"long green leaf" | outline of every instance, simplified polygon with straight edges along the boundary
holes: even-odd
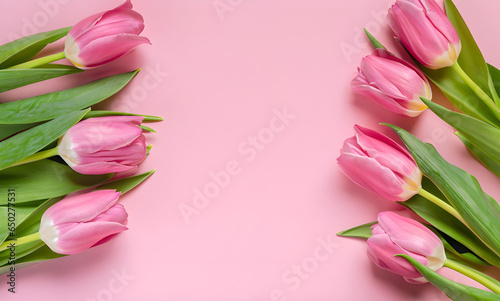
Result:
[[[141,183],[149,177],[156,171],[152,170],[138,175],[112,181],[101,186],[97,189],[103,190],[101,189],[115,189],[123,194],[124,194],[131,190]]]
[[[25,206],[17,206],[13,207],[5,206],[0,206],[0,222],[2,226],[0,229],[0,244],[8,238],[13,233],[15,234],[16,231],[11,232],[11,222],[12,226],[16,226],[27,218],[37,207]],[[8,239],[13,239],[16,237],[11,237]]]
[[[97,110],[95,111],[90,111],[84,118],[84,119],[97,117],[114,116],[140,116],[144,117],[143,122],[157,122],[165,120],[162,117],[156,116],[137,114],[123,112],[109,111],[103,111]]]
[[[45,245],[42,240],[38,240],[20,245],[16,245],[15,251],[15,258],[16,260],[28,255],[33,252]],[[8,248],[7,250],[1,251],[0,254],[0,266],[8,264],[10,258],[10,251]]]
[[[0,69],[7,68],[27,61],[33,57],[48,44],[56,41],[67,35],[71,27],[67,27],[51,31],[39,33],[21,38],[6,44],[0,46]]]
[[[415,197],[400,203],[413,211],[437,229],[454,239],[472,251],[484,260],[495,266],[500,267],[500,258],[483,243],[473,232],[453,216],[438,206],[419,195],[415,195]],[[424,178],[423,185],[424,189],[425,189],[443,200],[445,198],[434,184],[429,180]]]
[[[80,190],[96,186],[108,181],[113,174],[97,175],[84,175],[76,172],[66,165],[46,159],[43,160],[12,167],[0,171],[0,205],[5,205],[8,203],[7,198],[7,193],[9,189],[15,189],[17,197],[16,204],[58,197]]]
[[[70,113],[78,110],[87,108],[117,93],[131,81],[137,74],[140,70],[135,70],[137,71],[124,73],[100,79],[85,85],[61,91],[46,94],[12,102],[0,104],[0,124],[22,124],[31,123],[49,120],[58,116]]]
[[[494,164],[492,168],[495,169],[494,165],[500,165],[500,129],[490,125],[475,118],[466,115],[451,111],[443,107],[429,101],[422,99],[427,106],[439,117],[446,122],[459,131],[461,139],[463,138],[473,147],[472,149],[480,160],[484,155],[489,159],[482,162],[487,166]]]
[[[408,132],[395,126],[391,126],[404,142],[412,154],[423,174],[429,178],[439,189],[451,204],[458,212],[478,237],[498,255],[500,252],[500,206],[485,193],[483,191],[476,178],[465,171],[449,163],[443,159],[432,145],[422,142]]]
[[[19,132],[32,127],[36,125],[37,124],[20,124],[10,125],[0,124],[0,141],[13,135]]]
[[[0,70],[0,93],[34,83],[62,76],[83,72],[82,70],[72,66],[53,64],[49,64],[38,67],[29,69],[6,69]],[[29,122],[23,122],[28,124]]]
[[[61,136],[70,128],[80,120],[89,110],[84,111],[78,111],[65,114],[45,123],[32,128],[0,142],[0,170],[4,169],[25,158],[37,152]]]
[[[497,94],[500,94],[500,70],[493,66],[489,64],[488,63],[488,68],[493,84],[494,87],[497,92]]]
[[[486,291],[452,281],[440,275],[411,257],[407,255],[396,255],[402,257],[409,261],[427,280],[453,300],[462,301],[496,301],[500,300],[500,296],[491,292]]]

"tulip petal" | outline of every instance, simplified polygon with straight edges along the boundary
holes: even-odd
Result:
[[[90,223],[73,224],[71,228],[62,230],[57,242],[57,249],[52,251],[62,254],[73,254],[81,252],[95,245],[95,244],[108,236],[121,232],[128,229],[127,227],[119,223],[113,222],[94,222]]]
[[[396,257],[393,255],[402,254],[411,256],[423,264],[427,264],[427,260],[422,256],[408,252],[394,244],[387,235],[382,234],[372,236],[367,240],[368,248],[368,254],[377,266],[408,278],[417,278],[422,276],[417,269],[412,266],[408,261],[401,257]]]
[[[59,224],[63,223],[86,222],[91,220],[114,205],[117,201],[121,193],[114,190],[98,190],[88,193],[70,197],[66,197],[57,203],[55,204],[58,206],[53,206],[46,210],[41,221],[42,224],[52,225],[55,223]]]
[[[364,188],[380,195],[385,198],[395,201],[403,201],[398,196],[403,193],[403,183],[390,169],[379,164],[375,159],[364,156],[349,154],[342,154],[337,160],[339,166],[346,176],[350,178],[354,182]]]
[[[147,38],[131,34],[118,34],[120,35],[108,36],[96,39],[89,43],[83,48],[81,48],[76,63],[84,66],[87,68],[91,68],[108,63],[124,55],[140,44],[152,44]]]

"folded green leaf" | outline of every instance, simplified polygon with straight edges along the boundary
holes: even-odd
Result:
[[[497,94],[500,94],[500,70],[493,66],[489,64],[488,65],[488,70],[489,70],[492,81],[494,88],[497,92]]]
[[[89,110],[84,111],[78,111],[62,115],[52,120],[37,126],[11,137],[0,142],[0,171],[39,151],[49,144],[56,140],[81,119]]]
[[[462,301],[496,301],[500,300],[500,296],[496,294],[452,281],[440,275],[411,257],[407,255],[396,255],[402,257],[409,261],[427,280],[453,300]]]
[[[367,36],[375,49],[382,49],[386,50],[386,47],[381,44],[371,33],[370,34],[366,28],[364,30]]]
[[[29,60],[42,50],[47,44],[52,43],[66,36],[71,27],[67,27],[51,31],[39,33],[24,37],[0,46],[0,69],[4,69],[27,61]]]
[[[371,230],[371,226],[377,223],[378,222],[373,222],[365,224],[346,230],[342,231],[336,234],[339,236],[346,237],[362,238],[366,238],[366,239],[372,236]]]
[[[0,93],[17,88],[38,82],[62,76],[83,72],[82,70],[72,66],[53,64],[49,64],[38,67],[29,69],[6,69],[0,70]],[[30,123],[28,120],[23,123]]]
[[[485,193],[483,191],[476,178],[465,171],[449,163],[442,158],[433,146],[427,143],[423,143],[410,133],[398,127],[389,125],[401,138],[407,146],[417,163],[423,174],[427,177],[434,183],[467,223],[476,235],[496,254],[500,254],[500,206]]]
[[[101,189],[114,189],[124,194],[126,193],[135,187],[140,184],[155,172],[155,170],[153,170],[137,175],[112,181],[101,186],[97,189],[103,190]]]
[[[96,110],[98,111],[90,111],[84,118],[84,119],[97,117],[116,116],[143,116],[144,118],[143,122],[156,122],[165,120],[162,117],[156,116],[137,114],[130,113],[111,111],[102,111]],[[0,115],[1,117],[1,112]]]
[[[500,129],[475,118],[466,115],[451,111],[430,101],[423,99],[424,103],[439,117],[446,122],[459,131],[461,139],[468,142],[473,148],[474,152],[485,165],[490,166],[500,165]],[[483,157],[487,157],[488,160],[482,160]]]
[[[18,196],[16,199],[17,204],[58,197],[80,190],[96,186],[108,181],[112,176],[112,174],[98,175],[86,175],[80,174],[72,170],[69,166],[46,159],[43,160],[12,167],[0,171],[0,205],[5,205],[8,203],[7,196],[8,189],[15,189]]]
[[[487,154],[483,152],[479,148],[474,145],[463,135],[459,132],[455,132],[458,137],[462,142],[469,150],[471,152],[491,171],[500,177],[500,164],[498,163],[492,158]]]
[[[440,231],[451,237],[463,245],[476,254],[481,258],[491,264],[500,267],[500,258],[492,251],[466,226],[453,216],[438,206],[419,195],[415,195],[415,196],[401,204],[413,211]],[[423,179],[423,187],[428,191],[444,200],[445,200],[445,196],[441,194],[438,188],[432,182],[425,178]]]
[[[136,71],[124,73],[97,80],[88,84],[65,90],[46,94],[12,102],[0,104],[0,124],[23,124],[44,121],[79,110],[87,108],[117,93],[129,83],[137,74],[139,70]]]

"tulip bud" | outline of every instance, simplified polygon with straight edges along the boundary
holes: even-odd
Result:
[[[337,161],[342,171],[354,182],[364,188],[380,195],[392,201],[404,201],[418,193],[421,187],[422,173],[408,151],[389,138],[375,131],[355,125],[355,136],[345,140],[344,144]]]
[[[61,137],[58,146],[58,153],[71,168],[80,173],[85,174],[102,174],[126,171],[135,167],[145,159],[147,149],[144,136],[140,127],[143,117],[139,116],[111,116],[107,117],[90,118],[78,123],[68,130],[66,134]]]
[[[352,80],[351,87],[357,92],[373,99],[390,110],[395,113],[412,117],[418,116],[428,107],[421,101],[420,96],[430,100],[432,96],[430,85],[424,74],[416,67],[392,55],[388,51],[381,49],[377,49],[373,54],[363,58],[359,67],[357,77]]]
[[[402,44],[412,55],[416,59],[423,65],[431,69],[438,69],[451,66],[456,62],[461,50],[461,44],[459,36],[456,30],[439,5],[433,0],[397,0],[395,4],[389,9],[388,20],[390,26]]]
[[[368,254],[375,264],[381,268],[391,271],[404,277],[408,282],[415,283],[421,283],[426,281],[414,266],[404,258],[394,256],[400,254],[408,255],[435,271],[442,267],[446,259],[444,247],[441,241],[433,232],[423,225],[409,218],[401,216],[395,213],[386,211],[378,214],[378,223],[372,226],[372,236],[367,240],[368,248]]]
[[[111,10],[93,15],[77,23],[69,32],[65,41],[65,56],[77,67],[83,69],[93,68],[110,62],[124,55],[137,46],[144,43],[151,44],[147,38],[138,36],[144,29],[144,22],[142,16],[138,13],[132,10],[132,3],[128,0],[125,3]]]
[[[43,215],[41,219],[40,230],[40,237],[52,251],[61,254],[75,254],[102,243],[107,240],[112,236],[127,229],[127,213],[121,204],[116,204],[121,193],[114,190],[98,190],[93,192],[72,196],[68,196],[51,206]]]

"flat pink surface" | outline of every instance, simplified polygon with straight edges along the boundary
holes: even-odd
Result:
[[[166,121],[151,125],[159,133],[147,135],[154,146],[150,156],[140,167],[141,171],[157,168],[156,174],[139,188],[123,197],[122,202],[129,212],[129,230],[108,243],[80,254],[38,264],[19,270],[16,295],[7,292],[6,278],[0,279],[0,300],[90,300],[255,301],[276,300],[329,301],[394,300],[448,300],[445,295],[430,285],[410,285],[398,276],[379,269],[368,259],[364,241],[335,237],[336,232],[374,220],[379,211],[401,208],[355,186],[338,170],[336,159],[344,139],[353,135],[352,127],[355,122],[395,136],[378,122],[388,122],[403,126],[425,141],[433,143],[445,158],[475,175],[488,193],[499,199],[498,180],[470,156],[449,127],[429,111],[415,119],[394,116],[375,104],[353,94],[349,85],[360,59],[372,51],[361,30],[365,26],[386,45],[395,45],[385,21],[386,8],[394,1],[272,0],[134,0],[134,5],[147,21],[144,35],[152,40],[153,46],[142,45],[125,57],[111,64],[86,73],[62,78],[0,94],[3,102],[70,87],[110,74],[142,67],[142,71],[127,88],[99,107],[137,113],[161,115]],[[118,6],[121,0],[25,0],[1,2],[0,43],[5,43],[18,36],[68,26],[91,14]],[[479,1],[455,0],[488,61],[500,66],[497,13],[500,9],[500,2],[493,0]],[[452,279],[461,279],[456,275],[448,273]]]

